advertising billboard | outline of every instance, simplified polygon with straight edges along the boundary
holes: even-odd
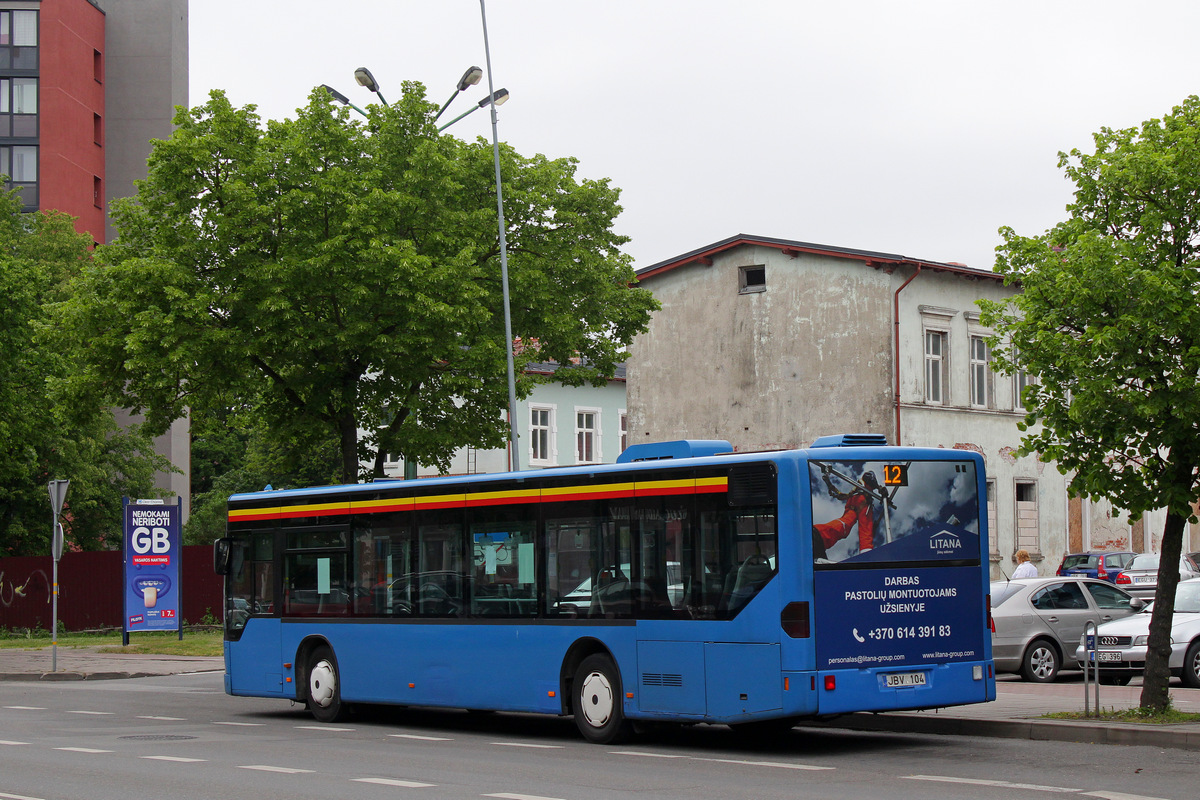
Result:
[[[892,462],[886,461],[810,461],[809,492],[812,504],[815,596],[818,632],[818,665],[822,668],[896,666],[933,662],[976,660],[984,656],[983,582],[978,474],[973,460]],[[837,614],[822,613],[823,609],[837,609]]]
[[[136,631],[181,631],[181,556],[182,552],[181,511],[179,504],[166,505],[160,500],[134,500],[126,503],[124,510],[124,634]]]

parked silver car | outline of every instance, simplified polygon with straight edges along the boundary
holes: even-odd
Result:
[[[997,672],[1020,673],[1027,681],[1052,682],[1064,664],[1076,665],[1070,657],[1088,622],[1101,623],[1125,617],[1144,607],[1144,602],[1107,582],[1093,579],[1055,576],[992,582],[991,586],[993,658]]]
[[[1151,600],[1156,592],[1160,559],[1159,553],[1137,554],[1116,578],[1115,584],[1135,596]],[[1200,573],[1188,556],[1181,556],[1179,567],[1181,581],[1200,577]]]
[[[1095,656],[1102,681],[1110,683],[1128,683],[1130,678],[1144,672],[1152,603],[1137,614],[1100,625],[1097,632],[1099,641]],[[1180,583],[1177,589],[1171,632],[1171,654],[1169,658],[1169,667],[1173,675],[1179,676],[1187,687],[1200,688],[1200,580],[1192,579]],[[1085,637],[1081,635],[1076,652],[1076,661],[1081,668],[1088,655]]]

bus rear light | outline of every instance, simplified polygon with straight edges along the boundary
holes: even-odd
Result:
[[[824,678],[824,687],[826,691],[831,691],[836,689],[836,675],[825,675]]]
[[[807,601],[790,603],[781,611],[781,625],[786,634],[792,638],[810,638],[810,626],[809,605]]]

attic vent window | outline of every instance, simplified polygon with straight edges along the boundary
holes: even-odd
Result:
[[[739,268],[739,294],[762,292],[766,290],[765,271],[765,266],[748,266]]]

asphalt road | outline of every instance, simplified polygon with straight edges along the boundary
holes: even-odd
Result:
[[[650,800],[706,797],[865,800],[1015,800],[1071,796],[1125,800],[1194,800],[1200,793],[1194,754],[1154,748],[797,728],[789,735],[767,743],[751,743],[721,725],[653,731],[624,746],[595,746],[581,740],[569,718],[372,708],[343,724],[322,726],[288,702],[226,697],[219,672],[115,681],[0,684],[0,799],[91,800],[270,798],[401,798],[419,800],[490,797],[511,800]]]

